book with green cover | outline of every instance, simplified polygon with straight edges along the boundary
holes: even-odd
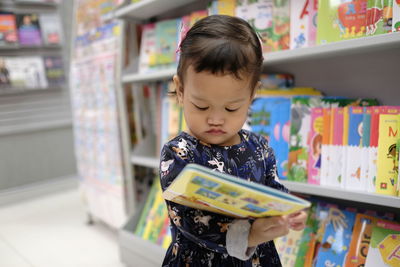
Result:
[[[310,207],[311,203],[298,197],[261,184],[254,183],[228,174],[218,172],[200,165],[191,163],[186,166],[168,188],[163,192],[163,197],[167,200],[193,208],[205,210],[237,218],[244,218],[251,217],[253,218],[289,214]]]
[[[146,202],[142,210],[142,212],[139,218],[139,220],[135,230],[135,235],[140,236],[142,236],[145,228],[147,215],[148,215],[151,208],[154,202],[155,198],[157,192],[161,190],[160,185],[158,182],[154,182],[149,191]]]

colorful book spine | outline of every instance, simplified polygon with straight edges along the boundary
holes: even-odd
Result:
[[[155,24],[153,23],[149,23],[151,24],[146,24],[142,26],[142,31],[140,48],[139,61],[139,73],[146,73],[150,72],[153,68],[150,67],[156,65],[156,39]]]
[[[376,188],[376,192],[380,194],[397,196],[396,188],[397,186],[398,168],[396,160],[396,145],[399,134],[398,124],[399,122],[397,114],[381,114],[379,117],[379,131],[378,144],[377,165]]]
[[[310,139],[309,145],[308,168],[307,167],[308,174],[308,183],[313,184],[320,185],[320,179],[321,159],[322,155],[321,154],[323,128],[324,124],[323,117],[323,108],[313,108],[311,111],[311,116]]]
[[[370,246],[368,252],[366,260],[365,267],[389,267],[400,266],[400,259],[399,255],[400,247],[400,225],[396,223],[391,223],[382,221],[378,221],[375,226],[372,230]]]
[[[271,40],[272,38],[272,51],[286,50],[290,48],[290,4],[289,0],[273,0],[273,12],[272,10],[273,18],[273,30]]]
[[[343,180],[342,173],[343,163],[342,159],[343,135],[343,108],[332,108],[331,126],[332,136],[332,144],[330,148],[329,155],[330,159],[328,185],[335,187],[341,187]]]
[[[300,48],[309,46],[309,10],[310,0],[291,0],[290,3],[290,49]]]
[[[216,0],[211,2],[209,9],[209,15],[214,15],[216,14],[234,16],[235,14],[236,4],[236,0]]]
[[[135,231],[135,235],[140,236],[140,237],[143,235],[146,223],[146,219],[153,204],[155,199],[155,196],[158,190],[159,185],[155,182],[151,187],[147,197],[146,202],[144,206],[137,225]]]
[[[376,35],[391,32],[392,28],[393,0],[367,0],[366,21],[366,35]]]
[[[397,196],[399,196],[400,198],[400,136],[399,134],[397,141],[397,163],[399,167],[398,169],[397,190]],[[400,113],[398,116],[398,128],[400,131]]]
[[[287,179],[288,171],[288,161],[289,149],[290,127],[290,109],[291,103],[290,99],[284,98],[280,101],[279,107],[279,122],[280,130],[278,144],[279,150],[278,148],[279,154],[276,155],[277,161],[277,169],[281,179]]]
[[[347,161],[345,179],[345,188],[351,190],[358,190],[365,191],[366,185],[366,177],[361,176],[363,148],[362,145],[363,125],[364,108],[362,107],[348,107],[349,114],[348,141],[346,151],[347,155],[346,159]]]
[[[365,181],[365,188],[364,188],[366,192],[374,191],[374,184],[372,183],[372,179],[369,179],[369,153],[370,131],[370,127],[371,117],[372,107],[365,107],[364,109],[362,126],[363,125],[362,141],[361,166],[361,172],[360,177],[364,177]]]

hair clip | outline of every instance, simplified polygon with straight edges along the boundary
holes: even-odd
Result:
[[[178,53],[182,50],[180,49],[182,41],[184,40],[189,29],[185,23],[181,22],[179,37],[178,44],[177,46],[176,53]]]

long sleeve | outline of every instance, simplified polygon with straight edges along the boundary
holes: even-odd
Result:
[[[179,233],[192,242],[200,246],[219,253],[227,253],[226,246],[226,235],[229,224],[234,220],[232,218],[209,212],[191,208],[172,202],[166,201],[171,221],[177,229]],[[160,177],[162,190],[165,190],[177,176],[189,160],[168,146],[164,146],[161,155]]]

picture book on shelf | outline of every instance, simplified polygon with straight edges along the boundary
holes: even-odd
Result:
[[[308,184],[314,184],[319,185],[320,183],[321,157],[322,158],[321,152],[323,133],[323,108],[311,108],[311,116],[310,139],[309,147],[308,164],[308,169],[307,167],[308,175]]]
[[[18,42],[17,29],[16,22],[16,18],[15,14],[11,13],[6,13],[0,12],[0,46],[7,44],[15,44]]]
[[[400,30],[400,1],[394,0],[393,1],[393,5],[392,28],[392,32],[399,32]]]
[[[39,24],[38,14],[32,13],[27,13],[23,14],[18,14],[17,17],[17,23],[19,43],[22,45],[41,45],[42,43],[41,32]]]
[[[366,35],[374,35],[391,32],[392,30],[392,23],[393,13],[392,9],[394,4],[393,2],[397,0],[367,0],[366,21]]]
[[[44,43],[50,45],[57,45],[62,44],[63,40],[62,35],[62,26],[59,15],[58,14],[48,13],[44,13],[39,15],[39,17],[41,33],[42,33],[42,38]]]
[[[370,245],[367,256],[366,260],[365,267],[391,267],[400,266],[400,259],[399,255],[400,247],[400,225],[396,223],[385,222],[383,221],[378,221],[372,230]]]
[[[197,164],[188,164],[164,192],[163,197],[167,200],[190,207],[239,218],[254,217],[252,218],[289,214],[311,206],[310,202],[290,194],[259,184],[255,183],[227,174],[219,172]]]
[[[317,26],[318,12],[318,0],[309,0],[308,11],[308,42],[310,47],[312,47],[316,45]]]
[[[65,84],[65,75],[64,70],[63,61],[62,57],[58,56],[45,56],[43,59],[44,61],[46,76],[49,86],[61,86]]]
[[[45,89],[48,85],[45,73],[43,59],[40,57],[31,56],[33,57],[7,57],[5,60],[5,64],[10,74],[10,79],[12,87],[23,89]]]
[[[5,58],[0,57],[0,88],[4,88],[9,87],[11,83],[10,78],[10,73],[8,67],[7,67],[5,62]]]
[[[312,1],[308,0],[291,0],[290,3],[290,49],[300,48],[309,46],[309,6]]]

